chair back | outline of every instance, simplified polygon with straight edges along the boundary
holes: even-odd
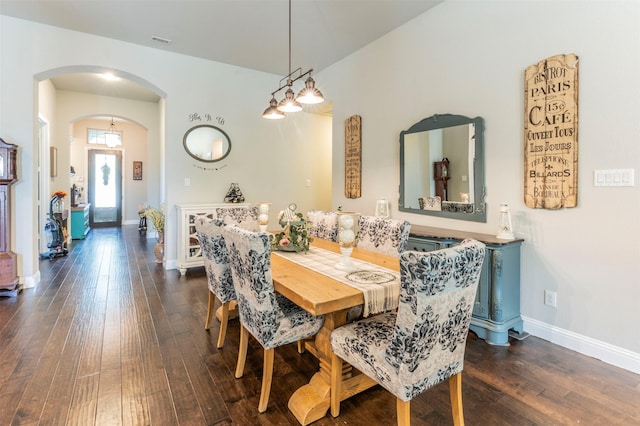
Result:
[[[235,226],[227,226],[224,230],[224,237],[228,247],[232,275],[238,301],[240,321],[255,338],[264,346],[268,346],[275,334],[279,325],[278,316],[279,308],[272,280],[270,258],[270,245],[269,236],[265,233],[252,232]]]
[[[226,244],[222,235],[222,230],[225,225],[220,219],[211,219],[204,217],[198,217],[195,221],[196,232],[200,243],[204,265],[206,271],[209,290],[223,303],[236,299],[235,289],[234,289]]]
[[[468,239],[457,246],[425,253],[413,251],[405,251],[400,257],[401,279],[400,299],[393,336],[385,352],[385,359],[398,373],[398,377],[409,398],[463,370],[465,346],[477,289],[485,256],[485,245],[477,241]]]
[[[328,211],[316,210],[309,210],[307,213],[307,219],[309,226],[309,230],[308,232],[311,236],[327,240],[336,242],[338,234],[338,226],[337,213]]]
[[[405,251],[407,247],[411,224],[407,221],[370,216],[361,216],[359,220],[359,228],[356,246],[390,256],[399,257],[401,253]]]
[[[246,206],[242,207],[223,207],[216,208],[216,212],[217,218],[223,220],[226,225],[235,225],[241,228],[251,231],[256,232],[259,230],[258,214],[258,208],[255,206]]]

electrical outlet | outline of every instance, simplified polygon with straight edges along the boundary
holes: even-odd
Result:
[[[545,290],[544,293],[544,304],[555,308],[557,305],[557,293],[549,290]]]

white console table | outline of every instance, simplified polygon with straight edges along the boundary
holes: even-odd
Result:
[[[203,216],[212,219],[217,217],[216,208],[247,207],[251,205],[247,203],[242,204],[234,203],[214,203],[212,204],[182,204],[176,205],[178,216],[178,220],[177,233],[178,237],[177,256],[177,267],[181,275],[185,275],[188,268],[194,267],[203,266],[202,252],[195,228],[196,219]]]

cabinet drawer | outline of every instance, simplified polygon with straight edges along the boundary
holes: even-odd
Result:
[[[457,240],[447,240],[449,239],[437,240],[417,238],[410,237],[408,240],[407,250],[416,251],[427,252],[442,249],[448,247],[457,243]]]

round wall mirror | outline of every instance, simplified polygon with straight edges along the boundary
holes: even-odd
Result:
[[[215,162],[224,159],[229,153],[231,149],[231,143],[229,137],[223,130],[211,125],[199,125],[191,128],[184,134],[183,144],[186,151],[189,155],[197,160],[205,162]]]

